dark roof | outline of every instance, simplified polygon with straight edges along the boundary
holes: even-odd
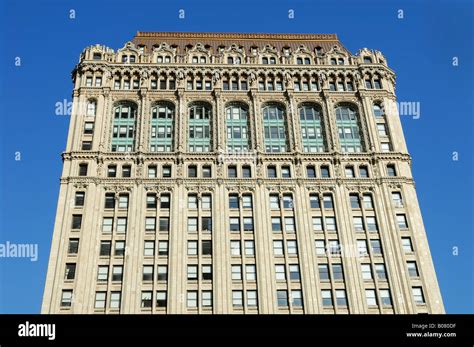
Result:
[[[280,52],[285,47],[289,47],[293,51],[297,49],[301,44],[314,53],[316,47],[321,47],[324,53],[329,50],[334,46],[337,46],[350,54],[344,46],[340,42],[336,34],[282,34],[260,33],[220,33],[198,32],[137,32],[132,41],[137,45],[145,45],[150,51],[153,45],[158,45],[163,42],[165,42],[170,45],[177,45],[181,54],[185,51],[185,46],[200,43],[211,46],[216,53],[218,46],[230,47],[233,43],[243,47],[247,53],[252,46],[262,48],[268,44],[272,45]]]

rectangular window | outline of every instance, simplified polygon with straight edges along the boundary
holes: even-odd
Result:
[[[337,281],[342,281],[344,280],[344,276],[342,264],[332,264],[332,275],[334,280]]]
[[[212,307],[212,291],[202,291],[202,307],[206,307],[208,308]]]
[[[286,279],[286,277],[285,266],[281,264],[277,264],[276,266],[275,264],[275,270],[276,280],[279,281],[285,281]]]
[[[370,264],[361,264],[361,268],[362,278],[365,280],[372,280],[372,272]]]
[[[197,291],[188,291],[187,294],[187,307],[190,308],[197,308],[197,295],[198,295]]]
[[[332,307],[333,305],[332,295],[331,290],[321,290],[322,303],[323,307]]]
[[[165,291],[157,291],[156,294],[156,307],[158,308],[162,308],[167,306],[167,292]]]
[[[402,240],[402,246],[405,253],[409,253],[414,251],[412,243],[410,237],[403,237]]]
[[[121,292],[111,292],[110,299],[109,307],[112,309],[120,309],[121,299]]]
[[[229,166],[228,169],[228,177],[231,178],[237,178],[237,168],[234,166]]]
[[[392,192],[392,197],[393,203],[395,207],[403,207],[403,202],[402,197],[400,192]]]
[[[326,255],[326,251],[325,242],[324,240],[316,240],[315,243],[316,254],[319,256],[323,256]]]
[[[241,254],[241,252],[240,241],[236,240],[232,240],[230,243],[231,253],[232,256],[240,256]]]
[[[288,307],[288,298],[287,291],[285,290],[277,290],[277,301],[278,307]]]
[[[277,177],[276,172],[276,167],[272,166],[268,166],[270,167],[267,167],[267,177],[270,178],[275,178]]]
[[[196,178],[197,176],[197,167],[195,166],[189,166],[188,169],[188,177],[191,178]]]
[[[324,178],[330,178],[330,175],[329,166],[321,166],[320,171],[321,169],[321,177]]]
[[[112,273],[112,281],[122,281],[123,273],[123,266],[113,266]]]
[[[273,217],[271,218],[272,230],[274,232],[282,232],[281,221],[280,217]]]
[[[332,195],[325,194],[323,197],[323,205],[325,209],[333,209],[333,202]]]
[[[232,301],[233,307],[242,307],[243,305],[243,292],[241,291],[232,291]]]
[[[201,208],[204,209],[211,209],[212,204],[212,200],[211,195],[205,194],[204,193],[201,197]]]
[[[291,293],[292,306],[295,307],[303,307],[303,303],[302,294],[301,290],[292,290]]]
[[[354,230],[357,231],[364,231],[364,229],[363,218],[359,216],[355,216],[357,217],[353,217]]]
[[[356,194],[350,194],[350,198],[351,208],[354,209],[359,209],[361,208],[359,196]]]
[[[202,255],[212,255],[212,241],[208,240],[203,240],[202,243]]]
[[[293,217],[285,217],[285,231],[288,233],[294,233],[295,231],[295,221]]]
[[[375,264],[375,269],[377,276],[379,280],[387,280],[387,276],[385,266],[384,264]]]
[[[320,204],[319,197],[316,195],[310,195],[310,205],[311,209],[320,209]]]
[[[360,256],[364,256],[368,255],[368,251],[367,244],[366,240],[357,240],[357,244],[358,254]]]
[[[101,241],[100,248],[100,256],[110,256],[111,250],[111,241]]]
[[[126,233],[127,229],[127,217],[118,217],[117,220],[117,233]]]
[[[212,281],[212,265],[202,265],[202,280]]]
[[[78,253],[79,243],[79,239],[75,238],[71,238],[70,240],[69,238],[68,249],[68,254],[70,255],[74,255]]]
[[[160,240],[158,244],[158,255],[161,256],[167,256],[168,254],[168,241],[166,241]]]
[[[128,195],[124,194],[120,194],[122,195],[119,195],[119,202],[118,207],[121,209],[127,209],[128,207],[128,203],[129,199]]]
[[[167,281],[168,275],[168,267],[165,265],[158,265],[157,270],[157,280],[160,281]]]
[[[65,269],[65,275],[64,279],[67,280],[74,280],[75,278],[76,268],[76,264],[74,263],[67,263]]]
[[[298,255],[297,244],[296,240],[287,240],[287,254],[291,256],[292,255]]]
[[[415,278],[419,277],[419,274],[416,262],[414,261],[409,261],[407,262],[407,266],[408,272],[410,277],[414,277]]]
[[[106,292],[96,292],[95,297],[95,303],[94,308],[97,309],[104,309],[106,305]]]
[[[162,232],[169,232],[169,217],[160,217],[159,222],[159,231]]]
[[[314,166],[307,166],[307,177],[310,178],[316,178],[316,171]]]
[[[150,291],[142,291],[141,296],[141,308],[151,308],[152,306],[152,292]]]
[[[150,232],[155,232],[156,228],[156,218],[154,217],[146,217],[145,224],[145,231]]]
[[[245,266],[245,276],[247,281],[256,281],[256,266],[253,264],[248,264],[246,265]]]
[[[233,232],[239,232],[240,230],[240,219],[237,217],[230,217],[229,220],[230,231]]]
[[[252,196],[247,194],[242,196],[242,207],[245,209],[251,209],[253,206],[252,200]]]
[[[280,205],[279,196],[274,194],[272,194],[269,196],[270,204],[270,209],[280,209]]]
[[[74,231],[75,230],[81,229],[82,223],[82,215],[78,214],[72,216],[72,223],[71,227]]]
[[[402,214],[397,214],[396,219],[397,217],[397,222],[399,229],[403,230],[408,229],[407,218],[406,220],[406,215]]]
[[[187,255],[192,256],[196,256],[198,253],[198,242],[196,241],[188,241],[187,244]]]
[[[171,176],[171,166],[163,166],[162,169],[162,177],[165,178],[170,178]]]
[[[300,276],[299,265],[295,264],[292,264],[290,265],[289,266],[290,280],[294,281],[298,281],[300,280]]]
[[[328,264],[319,264],[318,266],[319,276],[321,281],[329,281],[330,277],[329,276],[329,269]]]
[[[248,290],[247,293],[247,306],[250,307],[257,307],[257,292],[254,290]]]
[[[115,251],[114,255],[117,256],[124,256],[125,254],[125,241],[116,241],[115,244]]]
[[[366,289],[365,291],[366,301],[368,306],[377,306],[377,301],[376,297],[375,290],[371,289]]]
[[[327,217],[325,218],[326,226],[326,230],[329,231],[337,231],[337,227],[335,217]]]
[[[347,306],[347,302],[346,293],[344,289],[337,289],[336,292],[336,305],[344,307]]]
[[[85,194],[85,192],[76,192],[75,195],[75,207],[80,207],[84,206]]]
[[[231,268],[231,277],[233,281],[241,281],[242,279],[242,270],[241,265],[232,265]]]
[[[423,292],[421,287],[412,287],[412,293],[414,300],[416,304],[425,304],[425,300]]]
[[[152,265],[145,265],[143,266],[142,279],[144,281],[153,281],[153,274],[154,266]]]
[[[389,289],[381,289],[379,290],[380,298],[381,302],[383,306],[392,306],[392,302],[391,298],[390,291]]]
[[[238,209],[239,207],[239,198],[237,194],[230,194],[229,197],[229,208],[232,209]]]
[[[154,256],[155,242],[153,241],[145,241],[144,244],[144,256]]]
[[[251,257],[255,255],[255,248],[254,241],[252,240],[245,240],[244,245],[245,251],[245,255],[249,257]]]
[[[274,255],[277,256],[283,256],[284,254],[283,241],[281,240],[274,240],[273,243],[273,247]]]
[[[188,265],[187,268],[187,279],[190,280],[197,280],[198,276],[197,271],[197,265]]]

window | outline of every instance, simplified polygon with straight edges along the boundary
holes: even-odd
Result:
[[[408,272],[410,277],[419,277],[419,274],[416,262],[414,261],[409,261],[407,262],[407,266]]]
[[[146,217],[145,224],[145,231],[150,232],[155,232],[156,228],[156,218],[154,217]]]
[[[243,178],[251,178],[251,167],[249,166],[243,166],[242,169],[242,174]]]
[[[205,281],[212,281],[212,265],[203,265],[202,268],[202,279]]]
[[[372,58],[367,56],[366,56],[364,57],[363,58],[363,62],[366,63],[372,63]]]
[[[107,177],[116,177],[117,171],[117,167],[114,165],[109,165],[108,168],[107,173]]]
[[[187,268],[187,279],[190,280],[197,280],[198,277],[197,272],[197,265],[188,265]]]
[[[142,291],[141,296],[141,308],[151,308],[152,306],[152,292],[150,291]]]
[[[381,106],[377,104],[374,104],[373,107],[373,111],[374,115],[376,118],[380,118],[383,117],[384,113]]]
[[[98,268],[97,277],[97,281],[99,282],[103,282],[108,280],[108,275],[109,267],[107,266],[99,266]]]
[[[395,165],[390,164],[388,165],[387,166],[387,173],[389,177],[393,177],[397,176],[397,171],[396,173]]]
[[[294,281],[298,281],[300,280],[300,276],[299,265],[295,264],[291,264],[293,265],[289,265],[290,280]]]
[[[323,231],[322,218],[323,217],[312,217],[313,231]]]
[[[330,178],[330,176],[329,167],[327,166],[321,166],[320,170],[321,172],[321,177],[324,178]]]
[[[169,232],[169,217],[160,217],[159,222],[159,231],[162,232]]]
[[[364,256],[368,255],[367,243],[366,240],[357,240],[357,245],[358,255],[360,256]]]
[[[202,291],[202,307],[212,307],[212,291]]]
[[[332,264],[332,275],[334,280],[339,281],[343,281],[344,279],[343,269],[342,264]]]
[[[149,166],[148,167],[148,178],[156,178],[158,169],[157,169],[155,165],[151,165]]]
[[[121,300],[121,292],[111,292],[110,299],[109,307],[112,309],[118,309],[120,308]]]
[[[111,250],[111,242],[109,241],[101,241],[100,246],[100,256],[110,256]]]
[[[89,134],[93,134],[94,127],[94,123],[92,122],[85,122],[84,127],[84,133],[85,135]]]
[[[399,229],[404,230],[404,229],[408,229],[407,218],[406,220],[406,215],[402,214],[396,214],[397,222]]]
[[[187,244],[187,255],[192,256],[194,256],[198,254],[198,242],[196,241],[188,241]]]
[[[288,307],[288,298],[287,291],[285,290],[277,290],[277,303],[278,307]]]
[[[367,223],[367,227],[369,232],[377,231],[378,230],[377,226],[376,217],[374,216],[368,216],[366,219]]]
[[[190,308],[197,308],[197,295],[198,295],[197,291],[188,291],[187,294],[187,307]]]
[[[232,291],[232,301],[233,307],[242,307],[243,305],[243,292],[241,291]]]
[[[322,303],[323,307],[332,307],[333,305],[332,295],[331,290],[321,290]]]
[[[202,255],[212,255],[212,241],[207,240],[203,240],[202,243]]]
[[[372,272],[370,264],[361,264],[361,266],[362,278],[365,280],[372,280]]]
[[[72,290],[63,290],[62,292],[60,306],[63,307],[71,307],[72,305]]]
[[[119,197],[119,202],[118,207],[122,209],[127,209],[128,207],[128,195],[126,194],[120,194]]]
[[[257,305],[257,292],[254,290],[248,290],[247,293],[247,306],[250,307],[256,307]]]
[[[76,214],[72,216],[72,223],[71,228],[74,230],[81,229],[82,223],[82,215],[78,214]]]
[[[68,249],[68,254],[71,255],[76,254],[78,253],[79,243],[79,239],[75,238],[71,238],[70,240],[69,238]]]
[[[239,196],[236,194],[229,194],[229,208],[234,209],[238,209],[239,207]]]
[[[122,281],[123,273],[123,266],[113,266],[112,273],[112,281]]]
[[[125,241],[116,241],[115,244],[115,251],[114,255],[117,256],[124,256],[125,252]]]
[[[167,305],[167,292],[165,291],[157,291],[156,294],[156,307],[160,308],[168,306]]]
[[[212,218],[210,217],[202,217],[201,220],[201,225],[202,231],[209,232],[213,231],[212,230]]]
[[[316,170],[314,166],[307,166],[306,169],[307,173],[307,177],[310,178],[316,178]]]
[[[367,209],[372,209],[374,208],[373,204],[373,200],[371,195],[369,194],[364,194],[363,196],[363,200],[364,208]]]
[[[160,240],[158,244],[158,255],[161,256],[167,256],[168,254],[168,241],[166,241]]]
[[[382,255],[382,249],[380,241],[381,240],[375,239],[371,240],[370,239],[370,243],[373,256],[374,255]]]
[[[392,306],[392,302],[391,298],[390,291],[389,289],[380,289],[379,292],[381,303],[384,306]]]
[[[158,265],[157,270],[157,280],[160,281],[167,281],[168,275],[168,267],[165,265]]]
[[[171,166],[170,166],[167,165],[162,167],[162,177],[165,178],[170,178],[171,176]]]
[[[241,254],[241,252],[240,241],[236,240],[232,240],[231,242],[230,240],[231,255],[234,256],[240,256]]]
[[[234,166],[229,166],[228,169],[228,177],[231,178],[236,178],[237,176],[237,168]]]
[[[350,198],[351,208],[354,209],[359,209],[361,208],[360,203],[359,195],[357,194],[350,194]]]
[[[292,290],[291,293],[292,306],[295,307],[302,307],[303,305],[302,293],[301,290]]]
[[[74,263],[67,263],[65,269],[65,275],[64,279],[67,280],[74,280],[76,271],[76,264]]]
[[[335,217],[325,217],[326,226],[326,230],[329,231],[337,231],[337,229]]]
[[[359,169],[359,174],[361,178],[368,178],[369,176],[368,172],[368,168],[365,166],[360,166]]]
[[[294,207],[293,204],[293,198],[291,194],[284,194],[283,197],[283,207],[286,209],[292,209]]]
[[[79,165],[79,170],[78,175],[81,176],[87,176],[87,174],[88,164],[84,163],[80,164]]]
[[[286,279],[285,266],[280,264],[276,264],[278,265],[275,265],[275,270],[276,280],[279,281],[285,281]]]
[[[122,168],[122,177],[127,178],[131,177],[131,166],[129,165],[124,165]]]
[[[202,103],[192,103],[188,109],[189,115],[188,130],[189,128],[188,143],[188,150],[191,152],[208,152],[210,149],[212,133],[211,132],[211,124],[210,120],[211,116],[211,109],[210,105]]]
[[[368,306],[377,306],[377,301],[376,297],[375,290],[371,289],[366,289],[365,291],[366,301]]]
[[[347,306],[347,302],[346,293],[344,289],[337,289],[336,292],[336,305],[344,307]]]
[[[377,128],[379,136],[386,137],[387,135],[387,130],[385,124],[381,123],[383,124],[377,124]]]
[[[273,251],[275,256],[280,256],[284,255],[283,241],[281,240],[274,240],[273,243]]]
[[[231,268],[231,277],[233,281],[241,281],[242,279],[242,270],[241,265],[232,265]]]
[[[245,251],[245,255],[251,257],[255,255],[255,250],[254,241],[252,240],[246,240],[244,243]]]
[[[295,222],[294,217],[286,217],[284,218],[285,224],[285,231],[289,233],[294,233],[295,231]]]
[[[160,208],[163,209],[169,209],[170,207],[170,195],[168,194],[162,194],[160,198]]]
[[[85,194],[85,192],[75,192],[75,207],[80,207],[84,206]]]
[[[94,101],[89,101],[87,104],[87,111],[86,115],[89,116],[95,116],[96,114],[96,102]]]
[[[146,202],[146,207],[149,209],[154,209],[157,207],[156,194],[152,193],[148,193],[147,195]]]
[[[282,178],[290,178],[291,176],[290,167],[288,166],[282,166],[281,169],[281,174]]]
[[[354,178],[355,176],[354,169],[355,168],[351,166],[347,166],[345,169],[345,174],[347,178]]]
[[[252,203],[252,195],[247,194],[243,194],[245,195],[242,195],[242,207],[245,209],[251,209],[253,204]]]
[[[270,153],[273,152],[284,152],[287,150],[286,143],[286,137],[285,112],[283,108],[275,104],[269,104],[263,107],[264,137],[265,151]]]
[[[202,167],[202,177],[205,178],[210,178],[212,175],[211,166],[207,166],[207,165]]]
[[[333,202],[332,195],[328,194],[324,194],[323,197],[323,204],[325,209],[333,209]]]
[[[282,230],[281,225],[281,221],[280,217],[273,217],[271,218],[272,230],[274,232],[281,232]]]
[[[298,253],[297,244],[296,240],[287,240],[287,254],[291,256],[292,255],[297,255]]]
[[[196,178],[197,176],[197,167],[193,165],[189,165],[191,166],[188,166],[188,177],[191,178]]]
[[[153,281],[153,274],[154,266],[152,265],[144,265],[143,267],[142,280],[145,281]]]
[[[125,233],[127,229],[127,217],[118,217],[117,220],[117,233]]]
[[[390,143],[382,142],[381,145],[381,151],[384,152],[390,152],[391,150],[391,148]]]
[[[319,264],[318,266],[319,276],[320,280],[325,281],[329,281],[330,277],[329,276],[329,269],[328,264]]]
[[[381,264],[375,264],[375,269],[377,276],[379,280],[387,280],[387,277],[385,265],[383,263]]]
[[[105,206],[104,206],[106,209],[109,208],[113,209],[115,206],[115,194],[113,193],[106,193],[105,196]]]
[[[402,197],[400,192],[392,192],[392,200],[395,207],[403,207],[403,202]]]
[[[154,256],[154,253],[155,245],[154,241],[145,241],[144,244],[144,256]]]
[[[92,150],[92,141],[83,141],[82,143],[81,150]]]
[[[326,255],[325,241],[323,240],[316,240],[315,243],[316,254],[319,256],[322,256]]]
[[[279,196],[276,194],[272,194],[269,196],[270,204],[270,209],[280,209],[280,203]]]
[[[410,237],[403,237],[402,240],[402,247],[405,253],[409,253],[414,251],[412,243]]]
[[[211,208],[212,204],[212,199],[210,194],[204,194],[202,195],[201,196],[201,208],[205,210],[209,210]]]
[[[267,177],[270,178],[275,178],[277,177],[276,172],[276,167],[272,166],[268,166],[270,167],[267,167]]]
[[[240,230],[240,219],[237,217],[230,217],[229,219],[230,231],[233,232],[239,232]]]
[[[310,207],[313,209],[320,209],[320,203],[318,195],[316,195],[312,194],[311,196],[310,194]]]
[[[362,135],[360,128],[357,111],[354,107],[346,105],[342,106],[338,106],[335,111],[336,115],[336,122],[338,130],[339,137],[339,141],[341,148],[342,152],[363,152]]]
[[[422,289],[421,287],[412,287],[412,293],[414,300],[416,304],[425,304],[425,300]]]

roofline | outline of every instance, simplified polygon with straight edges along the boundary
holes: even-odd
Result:
[[[327,41],[340,42],[336,34],[303,34],[299,33],[295,34],[281,33],[235,33],[213,32],[147,32],[137,31],[135,38],[162,38],[185,39],[228,40],[251,40],[256,41],[260,40],[271,41]]]

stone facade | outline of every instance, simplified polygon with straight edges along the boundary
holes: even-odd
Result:
[[[118,52],[99,44],[85,49],[73,73],[73,107],[61,178],[57,212],[42,309],[44,313],[441,313],[444,309],[419,208],[408,154],[396,105],[395,76],[381,52],[364,49],[352,56],[333,35],[173,33],[139,33]]]

